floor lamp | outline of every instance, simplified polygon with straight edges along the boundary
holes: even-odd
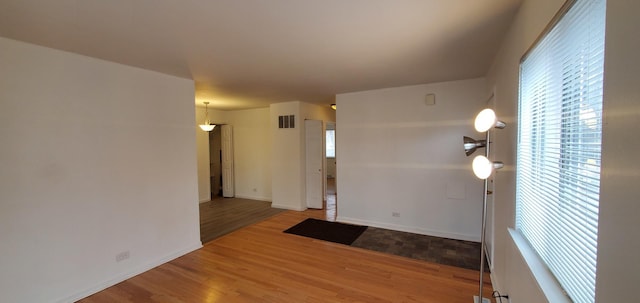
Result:
[[[484,109],[476,116],[475,123],[475,127],[476,131],[485,133],[485,139],[481,140],[477,140],[464,136],[463,141],[466,156],[470,156],[479,148],[485,148],[485,152],[484,156],[480,155],[475,157],[472,165],[474,174],[479,178],[484,180],[482,217],[481,240],[480,270],[479,281],[479,295],[474,297],[474,302],[479,303],[490,302],[490,300],[483,297],[483,281],[485,261],[485,238],[486,228],[487,206],[488,184],[488,178],[494,170],[504,167],[502,162],[492,162],[489,160],[490,148],[490,130],[493,128],[503,129],[506,125],[504,122],[497,120],[495,113],[492,109]]]

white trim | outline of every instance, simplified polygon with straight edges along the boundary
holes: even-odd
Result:
[[[490,255],[488,254],[489,250],[489,249],[485,242],[485,256],[487,260],[486,259],[486,264],[491,272],[493,272],[493,263],[491,259],[492,258],[489,258]]]
[[[278,204],[276,204],[272,202],[272,203],[271,207],[274,208],[284,209],[291,210],[300,211],[304,211],[308,208],[304,207],[296,207],[288,205]]]
[[[493,290],[498,290],[503,289],[497,281],[499,281],[498,280],[494,272],[493,273],[493,269],[490,269],[490,278]]]
[[[508,230],[515,245],[528,267],[534,279],[545,296],[548,302],[561,303],[571,303],[572,301],[566,294],[554,276],[522,235],[514,229],[510,228]]]
[[[209,202],[210,201],[212,200],[210,199],[203,199],[199,201],[200,204]]]
[[[126,280],[177,258],[201,248],[203,244],[199,241],[192,245],[180,250],[176,251],[156,260],[139,265],[126,272],[117,275],[93,286],[66,297],[53,302],[63,303],[70,302],[75,302]]]
[[[261,196],[257,196],[245,195],[236,193],[235,197],[238,198],[253,200],[269,202],[271,202],[271,197]]]
[[[336,221],[346,223],[369,226],[388,229],[419,234],[453,239],[476,242],[480,242],[480,236],[455,233],[426,229],[407,226],[385,223],[358,219],[339,216],[337,216]]]

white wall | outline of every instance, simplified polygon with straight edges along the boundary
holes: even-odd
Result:
[[[235,196],[241,198],[267,201],[271,201],[272,197],[271,145],[270,108],[255,109],[226,112],[225,116],[233,127],[234,149]]]
[[[304,194],[301,189],[304,185],[304,175],[300,172],[304,153],[302,147],[303,142],[302,138],[301,127],[305,123],[300,121],[300,102],[295,101],[281,103],[271,104],[270,109],[270,119],[272,142],[272,207],[296,210],[303,210],[307,208],[303,202]],[[282,115],[295,115],[295,128],[278,129],[278,117]]]
[[[194,124],[193,83],[187,80],[15,41],[0,38],[0,134],[2,145],[0,152],[0,302],[71,302],[200,247],[198,217]],[[114,256],[128,250],[130,258],[118,263]]]
[[[479,241],[480,237],[482,194],[482,182],[475,178],[470,168],[472,159],[465,156],[462,145],[462,139],[465,135],[481,139],[473,129],[473,118],[483,107],[489,96],[485,91],[486,84],[484,78],[384,89],[337,95],[337,164],[338,220],[418,233],[459,239]],[[425,96],[431,93],[436,95],[436,105],[425,105]],[[393,212],[401,213],[399,217],[392,217]]]
[[[267,201],[272,201],[272,188],[271,155],[272,151],[271,140],[270,109],[266,108],[232,111],[222,111],[209,108],[209,116],[212,123],[217,122],[231,125],[233,129],[235,197]],[[198,127],[196,131],[198,156],[198,183],[200,202],[210,201],[210,161],[208,133],[203,131]],[[204,119],[204,107],[197,107],[196,112],[196,124],[200,124]]]
[[[604,89],[604,115],[602,157],[602,169],[598,245],[598,259],[596,297],[596,302],[638,302],[638,294],[634,291],[640,284],[640,262],[636,261],[640,247],[640,221],[638,217],[640,210],[638,199],[640,195],[640,163],[637,152],[640,148],[640,67],[640,61],[637,57],[640,52],[640,41],[637,36],[640,31],[640,20],[637,15],[640,10],[640,1],[607,0],[607,9]]]
[[[596,302],[637,302],[637,295],[633,290],[640,282],[640,263],[635,261],[640,242],[636,241],[640,233],[640,221],[636,219],[639,211],[637,198],[640,194],[640,166],[636,158],[640,133],[633,131],[640,128],[640,104],[636,98],[640,93],[640,63],[636,58],[640,48],[637,33],[640,29],[637,13],[640,9],[640,1],[608,0],[605,63],[603,144],[602,149],[602,169],[599,224]],[[510,124],[506,129],[495,132],[493,149],[496,157],[512,168],[515,163],[517,125],[518,71],[520,58],[531,45],[562,4],[564,0],[525,0],[515,20],[487,77],[489,89],[496,88],[496,111],[499,116]],[[547,302],[507,232],[507,227],[514,227],[515,199],[515,175],[512,169],[507,169],[496,175],[495,202],[496,207],[495,236],[495,253],[493,275],[494,286],[502,293],[509,293],[512,303]]]

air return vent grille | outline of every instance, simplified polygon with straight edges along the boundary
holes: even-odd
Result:
[[[278,128],[282,129],[283,128],[295,128],[295,115],[282,115],[284,116],[279,116],[278,123]]]

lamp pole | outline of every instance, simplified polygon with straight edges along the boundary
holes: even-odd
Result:
[[[484,179],[483,200],[482,217],[481,240],[480,266],[479,285],[479,294],[478,303],[483,303],[483,283],[485,260],[485,236],[486,230],[487,204],[488,182],[488,178]],[[489,158],[490,148],[490,131],[487,129],[485,141],[486,142],[485,153],[485,157]]]

